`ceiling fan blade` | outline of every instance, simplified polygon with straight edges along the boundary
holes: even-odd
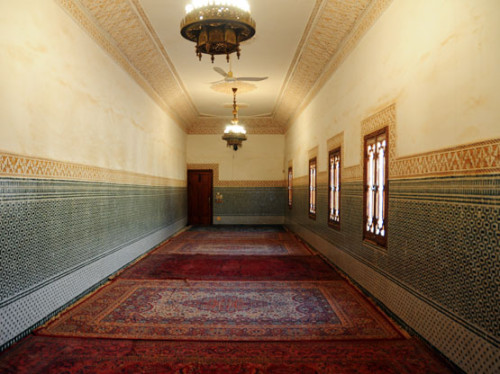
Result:
[[[239,77],[235,79],[239,81],[261,81],[269,78],[267,77]]]
[[[223,79],[222,80],[211,82],[208,83],[211,84],[216,84],[221,83],[226,81]]]
[[[213,69],[220,74],[225,77],[229,76],[228,75],[222,68],[218,67],[214,67]]]

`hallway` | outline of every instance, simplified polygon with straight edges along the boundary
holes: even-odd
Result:
[[[161,244],[147,255],[115,276],[106,284],[0,355],[0,372],[5,373],[419,373],[444,373],[453,371],[422,343],[402,330],[300,239],[280,226],[226,226],[192,227]]]

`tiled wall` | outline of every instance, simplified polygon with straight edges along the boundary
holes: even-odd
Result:
[[[364,288],[406,323],[468,372],[494,372],[500,365],[498,349],[500,332],[499,324],[500,236],[500,175],[491,175],[391,180],[389,184],[388,247],[385,251],[364,243],[362,237],[363,205],[362,182],[342,182],[341,219],[341,231],[330,228],[327,223],[327,185],[318,185],[317,219],[313,220],[308,217],[308,186],[295,186],[293,193],[293,208],[287,211],[287,222],[291,228],[312,243]],[[441,317],[444,323],[437,323]]]
[[[182,187],[153,186],[37,179],[1,178],[0,183],[0,301],[1,337],[0,346],[4,346],[79,295],[183,227],[186,222],[186,189]]]
[[[214,199],[214,223],[225,224],[268,224],[272,223],[277,224],[284,223],[284,218],[285,196],[283,187],[214,187],[214,198],[218,192],[222,197],[222,201],[218,202]]]

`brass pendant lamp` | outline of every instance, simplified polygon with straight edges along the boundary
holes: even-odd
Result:
[[[250,14],[250,9],[247,0],[193,0],[192,3],[186,6],[186,14],[181,23],[181,35],[185,38],[196,43],[196,54],[201,61],[202,54],[211,55],[211,61],[214,62],[214,56],[224,54],[229,63],[229,55],[236,52],[238,59],[240,56],[240,43],[251,38],[255,33],[255,23]]]

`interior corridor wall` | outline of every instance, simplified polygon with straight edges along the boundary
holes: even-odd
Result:
[[[494,0],[424,0],[420,1],[403,0],[393,2],[335,71],[322,82],[321,90],[294,119],[286,134],[284,167],[293,169],[293,205],[286,213],[286,225],[309,242],[396,316],[464,370],[473,373],[497,372],[499,368],[499,303],[500,131],[500,69],[500,6]],[[389,165],[387,249],[363,241],[363,136],[383,127],[389,128]],[[340,231],[330,227],[327,222],[328,186],[327,168],[328,150],[342,146]],[[317,212],[315,221],[308,216],[309,191],[308,178],[309,158],[317,157],[318,171]]]
[[[54,0],[0,1],[0,78],[2,85],[0,92],[0,322],[0,347],[4,348],[81,295],[185,225],[186,221],[186,135],[183,129],[136,84]]]
[[[187,157],[188,169],[214,169],[213,210],[213,224],[284,224],[284,209],[285,205],[283,160],[284,154],[284,135],[265,135],[247,134],[248,140],[243,142],[243,146],[236,151],[226,146],[226,142],[222,140],[222,135],[187,135]]]

